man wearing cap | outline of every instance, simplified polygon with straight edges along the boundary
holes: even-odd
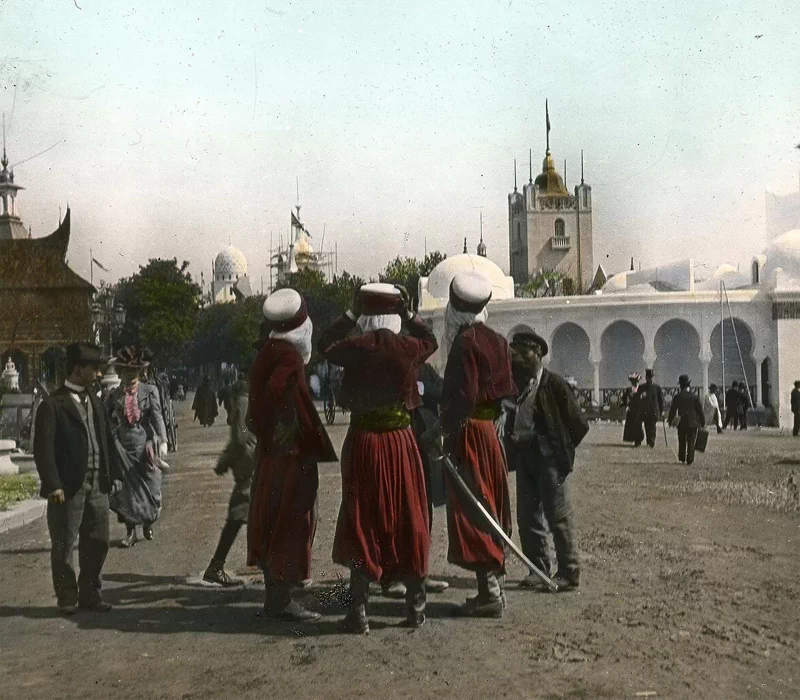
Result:
[[[292,590],[310,577],[312,548],[317,519],[318,462],[337,461],[337,456],[315,407],[306,382],[305,367],[311,356],[312,322],[308,316],[305,301],[294,289],[281,289],[269,296],[264,304],[264,314],[271,327],[269,338],[261,348],[251,368],[249,406],[252,429],[258,440],[258,467],[253,486],[248,521],[248,564],[263,568],[266,588],[265,611],[268,616],[295,622],[316,620],[320,615],[304,608],[292,598]]]
[[[452,279],[448,305],[445,312],[445,336],[448,353],[444,379],[441,421],[445,448],[459,467],[464,479],[498,524],[510,535],[512,528],[506,459],[493,422],[500,416],[502,400],[517,395],[512,377],[511,358],[507,341],[485,325],[487,314],[486,306],[492,295],[492,284],[477,272],[460,272]],[[463,502],[448,478],[448,561],[477,574],[478,595],[469,599],[458,609],[461,615],[477,617],[502,617],[504,605],[505,552],[502,544],[493,539],[485,527],[473,520],[470,507]]]
[[[654,374],[652,369],[646,369],[646,382],[639,386],[638,392],[640,399],[640,411],[647,443],[649,447],[654,448],[656,440],[656,436],[657,424],[663,414],[664,406],[663,391],[661,387],[654,382]]]
[[[342,624],[343,631],[363,634],[369,631],[366,609],[370,582],[404,581],[406,586],[406,625],[417,628],[425,622],[426,591],[425,586],[430,541],[425,480],[421,458],[411,427],[411,412],[421,404],[417,383],[418,369],[437,348],[435,336],[411,309],[406,290],[385,283],[370,283],[356,291],[352,308],[321,335],[319,349],[329,362],[343,368],[342,392],[353,415],[342,452],[342,497],[333,550],[333,561],[351,569],[349,611]]]
[[[521,390],[512,438],[517,446],[517,519],[523,551],[540,570],[550,574],[552,570],[547,543],[549,531],[553,539],[556,569],[553,579],[560,592],[578,588],[580,575],[579,559],[574,531],[573,515],[567,479],[573,469],[575,450],[590,428],[574,396],[562,378],[543,367],[542,358],[548,354],[547,342],[535,332],[516,333],[511,341],[515,380]],[[520,583],[520,587],[541,591],[550,590],[532,573]]]
[[[680,419],[677,426],[679,449],[679,462],[691,465],[694,460],[696,439],[699,427],[705,427],[705,418],[701,401],[697,395],[690,391],[690,378],[685,374],[679,377],[680,392],[674,398],[671,405],[668,420],[671,426],[676,416]]]
[[[94,345],[76,344],[66,348],[66,362],[69,375],[64,384],[44,400],[37,410],[34,445],[34,458],[41,482],[40,495],[48,499],[47,521],[51,542],[51,566],[53,583],[59,610],[62,614],[73,615],[78,608],[102,612],[110,611],[111,605],[103,601],[101,595],[101,572],[109,548],[109,494],[120,491],[122,474],[107,415],[101,402],[87,389],[94,381],[103,362],[100,348]],[[73,551],[78,540],[80,572],[76,580]]]

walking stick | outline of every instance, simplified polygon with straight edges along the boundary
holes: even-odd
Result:
[[[665,445],[665,446],[669,447],[667,437],[666,424],[665,420],[662,415],[662,424],[664,433]]]

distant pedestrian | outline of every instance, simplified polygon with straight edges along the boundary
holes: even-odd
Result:
[[[800,380],[794,382],[794,388],[791,393],[791,409],[794,417],[793,426],[793,436],[800,436]]]
[[[649,447],[654,448],[656,440],[657,425],[663,415],[664,405],[663,390],[654,380],[654,374],[652,369],[646,369],[646,382],[639,386],[638,392],[640,397],[640,409],[647,443]]]
[[[626,407],[626,412],[623,435],[623,442],[633,442],[635,447],[639,447],[644,439],[644,433],[642,427],[641,404],[641,397],[638,391],[640,375],[637,371],[628,376],[631,386],[627,388],[623,395],[622,401],[622,405]]]
[[[751,405],[749,390],[745,382],[740,382],[739,385],[737,412],[739,420],[739,430],[746,430],[748,426],[747,421],[747,412]]]
[[[680,392],[674,398],[671,405],[669,416],[669,422],[672,426],[677,420],[677,426],[679,449],[679,461],[688,465],[693,464],[698,429],[705,426],[705,419],[702,405],[698,396],[691,392],[689,376],[684,374],[679,377]]]
[[[709,390],[704,400],[703,408],[706,424],[716,426],[717,433],[722,433],[722,419],[717,394],[717,386],[713,383],[709,385]]]
[[[195,415],[195,420],[199,420],[201,426],[208,427],[212,427],[218,414],[216,394],[210,384],[210,380],[208,376],[204,376],[201,384],[197,389],[192,408]]]
[[[227,557],[240,530],[247,523],[250,500],[251,483],[255,464],[256,437],[247,427],[249,392],[246,375],[242,374],[231,389],[231,415],[229,440],[214,470],[217,475],[222,476],[231,470],[234,480],[234,485],[229,502],[227,518],[221,533],[218,545],[204,574],[203,581],[224,586],[240,585],[243,581],[231,577],[224,568]]]
[[[111,605],[103,601],[101,595],[101,572],[109,547],[109,494],[117,493],[122,487],[122,475],[109,421],[101,401],[87,389],[95,379],[102,360],[100,347],[92,345],[70,345],[66,350],[67,378],[62,386],[45,398],[37,411],[34,447],[34,459],[41,481],[40,495],[48,499],[47,522],[51,543],[51,564],[53,585],[61,614],[72,615],[80,608],[102,612],[110,610]],[[73,551],[77,543],[79,550],[80,572],[76,579]]]
[[[723,424],[723,429],[727,429],[728,425],[732,422],[733,431],[737,429],[739,425],[739,400],[738,381],[733,381],[730,387],[725,394],[725,416]]]

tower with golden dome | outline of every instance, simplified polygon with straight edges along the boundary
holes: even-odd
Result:
[[[571,194],[565,182],[566,164],[564,178],[558,173],[550,148],[549,134],[550,130],[549,109],[546,102],[546,150],[541,173],[533,179],[532,152],[529,153],[529,181],[519,193],[517,186],[516,160],[514,190],[508,197],[510,273],[516,284],[523,284],[541,270],[557,270],[578,282],[584,291],[591,286],[594,273],[593,260],[592,188],[584,181],[583,154],[581,158],[581,180]]]

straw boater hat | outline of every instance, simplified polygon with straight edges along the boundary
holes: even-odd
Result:
[[[116,368],[143,369],[149,366],[150,363],[144,357],[142,351],[132,346],[127,346],[118,350],[115,356],[111,359],[110,363]]]
[[[299,328],[308,318],[306,303],[299,293],[292,289],[287,288],[276,291],[265,300],[263,307],[263,313],[266,320],[269,324],[270,331],[281,332],[287,332]]]
[[[489,280],[479,273],[471,271],[464,271],[456,274],[451,282],[449,292],[449,302],[456,311],[480,313],[492,297],[492,286]]]
[[[360,287],[361,311],[361,315],[367,316],[386,315],[398,314],[398,306],[401,299],[401,292],[394,285],[386,283],[367,283]]]

